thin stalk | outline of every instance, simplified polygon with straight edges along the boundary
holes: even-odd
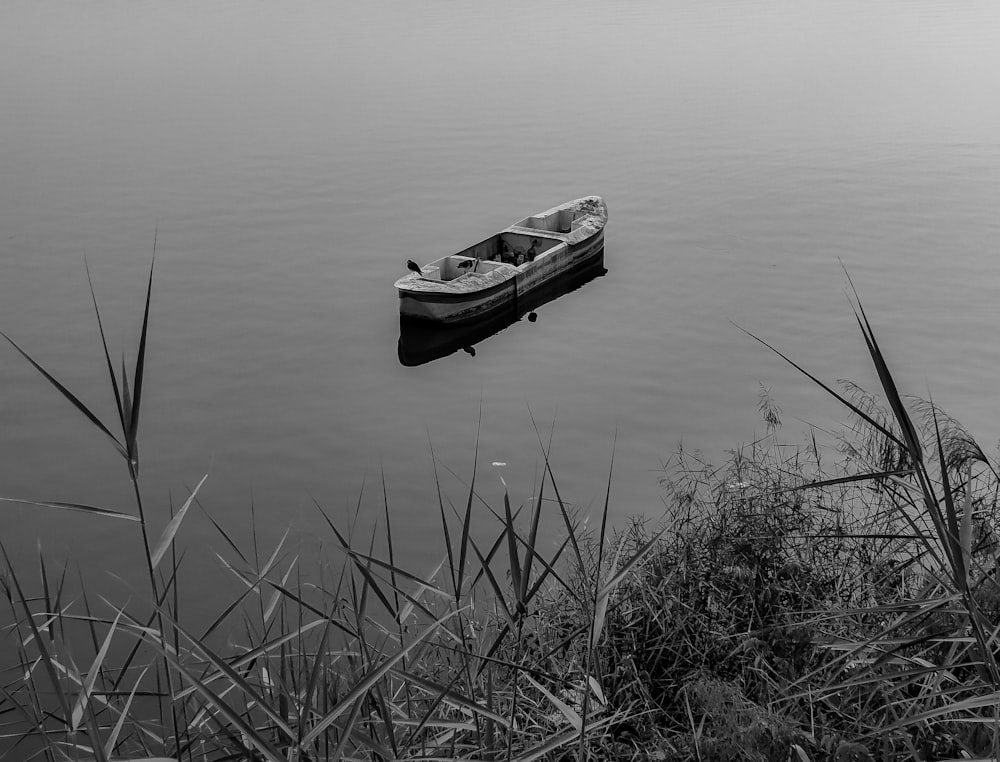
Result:
[[[134,492],[136,504],[140,519],[140,525],[152,599],[158,602],[160,598],[150,547],[143,503],[139,486],[137,470],[130,466],[130,474]],[[165,677],[168,701],[175,748],[179,751],[180,745],[180,737],[177,717],[173,700],[175,694],[172,681],[170,666],[164,654],[160,659]],[[165,652],[168,640],[164,625],[161,606],[157,605],[156,610],[156,617]]]
[[[581,762],[585,759],[586,743],[586,729],[589,704],[591,669],[592,664],[597,658],[597,645],[594,641],[594,634],[597,627],[598,603],[602,587],[602,571],[605,541],[610,499],[610,493],[614,461],[614,454],[617,442],[617,429],[615,433],[608,478],[606,494],[599,537],[598,556],[594,582],[594,592],[588,632],[588,636],[581,690],[582,690],[580,739],[578,749],[578,758]]]

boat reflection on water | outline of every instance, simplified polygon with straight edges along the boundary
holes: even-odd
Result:
[[[410,367],[421,365],[463,350],[472,356],[476,355],[475,344],[500,332],[528,314],[530,322],[534,322],[534,310],[543,305],[580,287],[605,274],[603,249],[600,254],[584,267],[555,280],[551,284],[537,288],[524,297],[516,299],[490,315],[468,325],[444,326],[401,316],[398,355],[401,364]]]

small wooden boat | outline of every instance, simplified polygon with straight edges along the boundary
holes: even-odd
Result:
[[[604,229],[608,216],[607,208],[601,196],[588,196],[561,205],[521,220],[502,231],[458,253],[430,262],[396,281],[401,317],[422,319],[439,323],[455,324],[479,319],[506,308],[533,290],[591,262],[604,253]]]

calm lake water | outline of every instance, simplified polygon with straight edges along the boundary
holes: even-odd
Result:
[[[249,542],[252,504],[262,547],[270,549],[285,530],[309,552],[330,539],[313,499],[343,523],[360,500],[364,528],[382,514],[382,471],[403,556],[417,569],[431,566],[442,550],[430,448],[434,446],[446,498],[462,505],[481,418],[478,484],[486,501],[503,504],[492,461],[503,461],[515,504],[533,494],[541,460],[532,414],[545,440],[554,422],[553,464],[563,495],[585,514],[599,510],[615,449],[611,503],[615,520],[660,513],[659,468],[679,444],[717,456],[762,431],[756,403],[763,383],[782,407],[789,440],[803,439],[807,421],[828,427],[842,416],[817,390],[735,328],[738,324],[778,345],[821,378],[875,383],[845,292],[848,267],[905,391],[932,395],[993,452],[1000,428],[994,395],[1000,360],[1000,266],[1000,6],[994,2],[631,2],[625,5],[579,0],[572,3],[65,3],[5,2],[0,9],[0,325],[110,422],[115,416],[83,265],[89,261],[113,356],[134,356],[155,233],[157,249],[141,439],[143,489],[157,528],[206,471],[203,504],[241,542]],[[525,215],[594,192],[609,203],[605,274],[475,347],[414,368],[399,363],[395,281],[409,257],[422,262],[465,247]],[[7,345],[0,347],[0,496],[76,501],[131,510],[127,470],[107,442]],[[87,573],[135,574],[141,555],[134,525],[4,504],[0,532],[16,563],[34,566],[35,545],[78,562]],[[213,566],[224,544],[201,514],[190,514],[180,534],[191,576]]]

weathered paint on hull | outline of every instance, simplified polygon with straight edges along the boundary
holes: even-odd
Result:
[[[543,284],[591,260],[598,254],[603,251],[604,243],[604,230],[601,230],[598,234],[562,252],[556,253],[539,267],[534,268],[524,273],[518,273],[516,277],[517,285],[517,294],[522,295]]]
[[[401,316],[398,346],[398,357],[401,364],[410,367],[433,361],[463,349],[468,349],[510,326],[532,311],[579,288],[608,272],[604,267],[603,251],[599,249],[598,254],[560,277],[547,282],[525,294],[519,294],[517,300],[512,300],[505,306],[475,320],[454,324],[441,324]]]
[[[409,317],[445,323],[456,323],[478,318],[508,305],[516,296],[516,286],[515,279],[511,278],[499,287],[484,295],[480,292],[475,294],[464,294],[461,299],[449,299],[445,296],[437,294],[413,294],[400,292],[400,314]]]
[[[455,324],[482,318],[512,305],[519,297],[565,273],[592,261],[604,251],[604,229],[597,234],[575,246],[554,255],[544,263],[544,267],[536,267],[527,272],[520,272],[504,283],[502,288],[491,289],[489,293],[464,294],[459,298],[433,293],[412,294],[400,292],[400,314],[407,317],[449,324]]]

